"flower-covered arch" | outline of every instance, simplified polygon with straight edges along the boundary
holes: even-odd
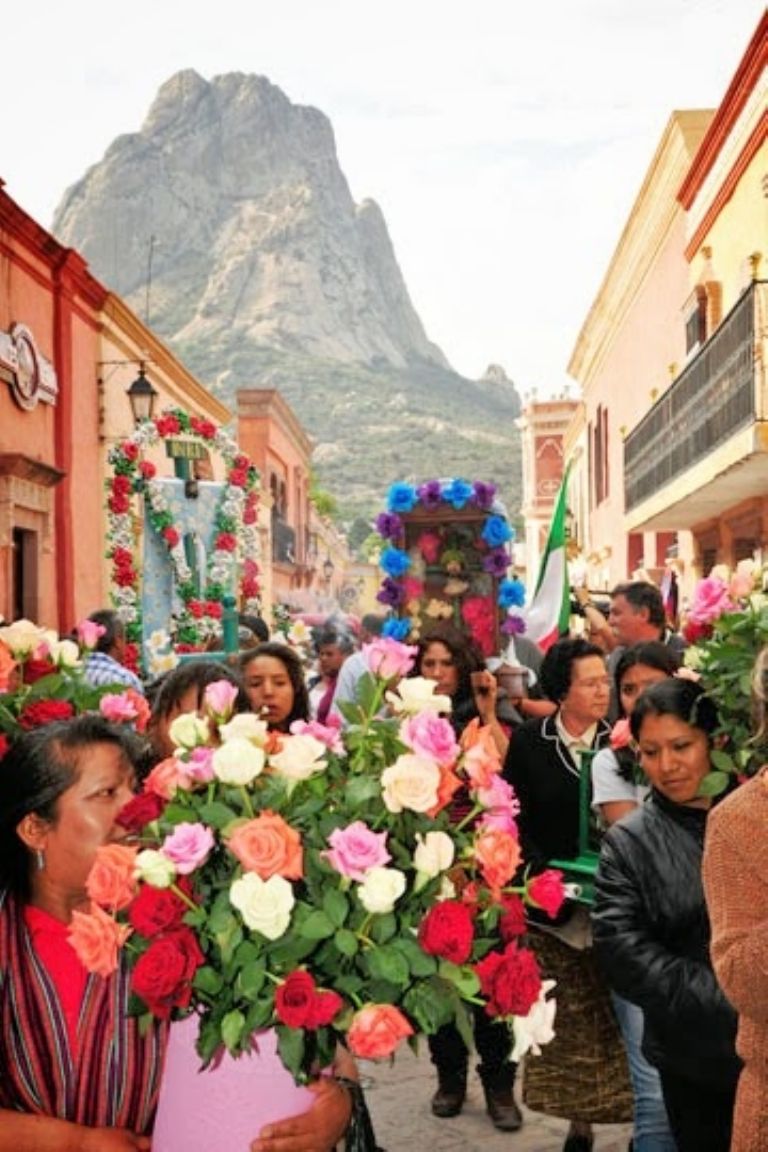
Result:
[[[111,473],[106,480],[108,521],[107,556],[112,565],[112,601],[125,625],[129,644],[139,646],[143,638],[140,578],[136,557],[131,502],[133,496],[145,497],[148,526],[166,541],[180,607],[171,626],[176,651],[197,650],[220,631],[223,595],[233,591],[233,577],[237,574],[238,601],[243,611],[260,612],[258,510],[260,488],[258,471],[248,457],[240,452],[235,441],[219,426],[175,408],[166,410],[153,420],[144,421],[135,432],[112,449],[108,457]],[[182,540],[164,493],[156,480],[156,467],[145,455],[150,448],[171,439],[182,439],[219,453],[226,466],[226,482],[215,512],[213,546],[207,561],[202,596],[193,583]]]

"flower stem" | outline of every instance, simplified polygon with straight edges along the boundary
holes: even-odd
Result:
[[[240,786],[241,796],[242,794],[245,809],[248,815],[252,818],[254,817],[254,811],[252,806],[251,799],[244,785]]]
[[[191,910],[196,911],[198,910],[198,905],[175,883],[170,886],[172,892]]]

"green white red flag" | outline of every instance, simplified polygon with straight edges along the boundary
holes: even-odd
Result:
[[[570,591],[566,552],[567,535],[566,530],[567,487],[570,464],[565,469],[554,507],[550,530],[533,597],[523,614],[526,624],[526,638],[533,640],[544,652],[562,635],[567,634],[569,628],[570,608]]]

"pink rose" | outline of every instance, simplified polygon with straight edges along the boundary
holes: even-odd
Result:
[[[152,793],[166,800],[170,800],[178,788],[184,788],[188,789],[189,785],[183,775],[184,765],[172,755],[158,763],[151,771],[144,781],[143,790]]]
[[[80,622],[76,627],[76,631],[80,643],[82,647],[89,650],[95,647],[99,639],[107,631],[104,626],[87,619]]]
[[[209,684],[205,690],[203,699],[204,703],[204,710],[215,720],[219,723],[224,722],[231,716],[234,703],[239,691],[238,687],[229,681],[222,679]]]
[[[134,689],[128,689],[120,694],[106,694],[99,700],[99,710],[106,719],[113,723],[126,723],[135,722],[138,731],[143,732],[149,719],[150,711],[149,705],[143,696]]]
[[[433,759],[442,766],[450,767],[456,763],[460,750],[452,726],[448,720],[429,710],[410,717],[401,725],[399,736],[403,743],[418,755]]]
[[[347,1036],[348,1046],[352,1053],[362,1059],[377,1059],[391,1056],[402,1040],[414,1034],[413,1027],[396,1007],[386,1004],[368,1004],[354,1014]]]
[[[166,838],[162,846],[163,855],[174,863],[179,874],[186,875],[192,872],[204,862],[212,850],[215,842],[211,830],[203,824],[180,823]]]
[[[476,798],[486,810],[481,817],[480,824],[485,828],[494,828],[508,833],[513,836],[517,837],[517,826],[514,818],[520,812],[520,805],[511,785],[499,775],[493,775],[487,786],[477,789],[475,794]]]
[[[294,735],[304,734],[312,736],[321,743],[330,751],[338,755],[343,755],[345,750],[341,735],[341,718],[332,713],[325,724],[315,721],[308,722],[301,720],[294,721],[290,727],[290,733]]]
[[[193,784],[198,783],[203,784],[208,783],[214,779],[213,757],[215,749],[208,746],[198,746],[191,751],[186,761],[177,761],[181,787],[190,788]]]
[[[387,832],[374,833],[361,821],[356,821],[345,828],[336,828],[328,839],[332,849],[323,853],[333,868],[342,875],[360,882],[364,881],[367,873],[374,867],[382,867],[392,859],[386,848]]]
[[[385,680],[390,680],[402,678],[413,668],[418,647],[403,644],[390,637],[377,637],[369,644],[363,646],[362,652],[369,670],[373,675]]]
[[[630,722],[628,718],[622,718],[615,723],[611,731],[610,738],[610,747],[615,751],[630,745],[632,738],[630,726]]]
[[[705,625],[711,623],[727,612],[735,611],[735,606],[730,599],[728,587],[723,581],[716,577],[709,577],[700,581],[695,590],[693,602],[688,614],[689,618],[699,624]]]

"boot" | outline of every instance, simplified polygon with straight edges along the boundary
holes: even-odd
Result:
[[[518,1131],[522,1125],[523,1117],[513,1095],[514,1077],[506,1071],[496,1077],[482,1081],[488,1115],[496,1128],[502,1131]]]
[[[438,1088],[432,1098],[431,1105],[431,1110],[434,1115],[441,1118],[449,1118],[459,1115],[462,1109],[466,1094],[466,1075],[438,1072],[439,1080]]]

